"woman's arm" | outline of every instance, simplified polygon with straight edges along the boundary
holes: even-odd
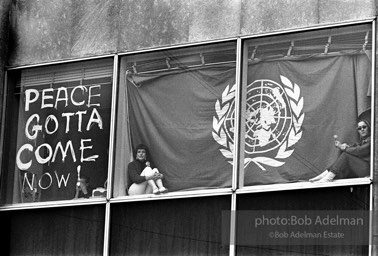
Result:
[[[370,155],[370,146],[371,142],[370,137],[367,142],[360,145],[354,145],[346,148],[345,151],[346,152],[348,153],[359,157],[368,156]]]
[[[131,183],[134,183],[139,184],[146,181],[146,180],[145,176],[140,176],[140,174],[142,170],[139,170],[139,168],[135,162],[130,162],[128,166],[128,173]]]

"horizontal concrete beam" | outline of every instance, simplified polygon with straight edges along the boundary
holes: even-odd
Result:
[[[236,36],[296,28],[325,23],[347,21],[367,18],[375,15],[375,0],[256,0],[252,1],[244,0],[183,0],[179,1],[175,0],[143,1],[136,0],[91,1],[51,0],[40,1],[34,0],[14,0],[12,11],[12,30],[13,39],[11,55],[8,64],[12,66],[41,63],[52,61],[136,50],[146,48],[179,44],[226,38]]]

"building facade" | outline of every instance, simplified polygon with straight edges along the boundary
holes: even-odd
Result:
[[[376,106],[376,2],[371,0],[245,1],[241,0],[181,1],[89,0],[81,1],[5,0],[0,3],[1,98],[0,197],[1,226],[6,255],[343,255],[377,255],[377,249],[377,204],[375,128]],[[140,173],[146,166],[159,169],[160,174]],[[309,180],[326,171],[325,178],[314,181]]]

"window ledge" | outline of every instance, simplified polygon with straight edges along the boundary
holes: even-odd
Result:
[[[45,202],[23,203],[5,205],[0,207],[0,211],[11,210],[33,209],[52,208],[58,207],[73,206],[81,206],[97,204],[104,204],[107,202],[105,197],[99,198],[100,197],[96,198],[82,199],[71,200],[51,201]]]
[[[131,196],[124,196],[111,199],[110,198],[110,202],[116,202],[143,201],[156,200],[167,199],[188,198],[197,197],[214,196],[225,195],[229,195],[233,194],[231,188],[207,188],[209,189],[189,190],[170,192],[163,194],[156,195],[152,194],[139,195]]]
[[[258,185],[245,187],[237,190],[236,192],[237,194],[250,193],[271,192],[276,191],[294,190],[305,189],[323,188],[334,187],[349,186],[364,185],[368,185],[372,183],[372,180],[368,177],[360,178],[342,179],[331,181],[333,182],[315,183],[306,181],[293,183],[278,184],[262,185]]]
[[[368,177],[364,178],[342,179],[326,183],[313,183],[305,181],[301,182],[280,184],[258,185],[250,186],[238,189],[234,192],[237,194],[256,193],[280,191],[293,190],[323,188],[349,186],[368,185],[372,183],[372,180]],[[231,188],[205,188],[207,189],[189,190],[178,191],[157,195],[152,194],[132,196],[124,196],[110,199],[110,202],[115,203],[124,202],[157,200],[172,199],[187,198],[213,196],[230,195],[233,193]],[[70,206],[80,206],[96,204],[104,204],[107,202],[106,198],[97,198],[59,201],[48,202],[26,203],[21,203],[17,204],[0,206],[0,211],[11,210],[46,208]]]

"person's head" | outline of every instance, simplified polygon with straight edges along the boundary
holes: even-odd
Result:
[[[136,159],[141,161],[146,160],[147,160],[148,150],[147,146],[143,144],[139,144],[136,148]]]
[[[77,185],[81,191],[85,194],[89,193],[88,192],[88,190],[89,182],[90,180],[88,176],[82,175],[78,181],[78,184]]]
[[[370,125],[368,121],[364,120],[359,120],[358,122],[357,129],[359,134],[362,139],[366,138],[370,136]]]
[[[80,180],[79,180],[83,187],[84,186],[88,186],[90,181],[90,178],[89,177],[85,175],[81,175]]]

